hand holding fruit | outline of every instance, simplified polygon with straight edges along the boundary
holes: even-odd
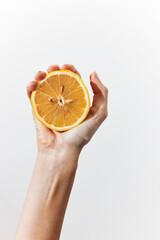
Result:
[[[104,86],[95,72],[90,74],[90,84],[92,88],[93,93],[94,93],[92,105],[89,110],[88,114],[84,121],[79,125],[67,131],[59,132],[52,130],[48,128],[43,124],[34,116],[35,123],[36,127],[37,137],[38,148],[39,152],[45,152],[60,151],[63,149],[67,149],[67,151],[71,151],[80,152],[83,146],[87,144],[100,125],[104,121],[108,114],[107,107],[108,89]],[[32,91],[36,89],[39,81],[43,80],[46,76],[46,72],[38,71],[35,77],[35,80],[28,84],[27,89],[27,93],[29,98],[31,98]],[[69,70],[76,74],[80,76],[79,72],[75,69],[74,65],[66,64],[61,67],[61,68],[57,65],[52,65],[48,67],[47,71],[48,73],[59,70]]]

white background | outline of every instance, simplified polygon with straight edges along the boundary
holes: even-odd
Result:
[[[81,155],[78,171],[66,214],[61,239],[64,240],[160,240],[160,99],[160,0],[118,0],[76,1],[72,0],[54,1],[8,0],[1,2],[0,15],[0,141],[0,239],[9,240],[13,238],[20,215],[37,154],[35,132],[30,105],[26,96],[26,84],[31,81],[38,70],[46,70],[48,65],[70,63],[74,64],[81,73],[83,79],[92,94],[89,84],[89,75],[92,71],[96,70],[104,84],[109,88],[109,117],[100,128],[90,143],[86,146]]]

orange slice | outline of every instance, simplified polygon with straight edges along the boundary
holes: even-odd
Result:
[[[75,127],[81,123],[86,117],[89,111],[90,107],[90,99],[88,91],[85,85],[80,76],[68,70],[60,70],[58,71],[54,71],[48,74],[43,80],[38,82],[38,85],[35,91],[33,91],[31,97],[31,101],[34,113],[37,119],[41,122],[47,127],[53,130],[58,131],[65,131]]]

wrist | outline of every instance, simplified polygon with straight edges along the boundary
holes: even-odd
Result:
[[[66,174],[71,173],[76,171],[78,165],[78,161],[80,153],[80,150],[71,146],[67,146],[67,144],[65,147],[59,146],[57,149],[57,147],[50,149],[52,148],[47,148],[39,150],[38,153],[37,157],[36,166],[34,167],[42,168],[45,173],[51,173],[60,172],[64,174]]]

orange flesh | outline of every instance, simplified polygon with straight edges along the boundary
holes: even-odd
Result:
[[[57,127],[65,127],[70,126],[74,124],[81,118],[83,114],[87,104],[84,92],[79,82],[74,78],[66,74],[56,75],[48,76],[48,78],[37,87],[34,100],[36,105],[36,109],[39,116],[46,122],[50,125]]]

